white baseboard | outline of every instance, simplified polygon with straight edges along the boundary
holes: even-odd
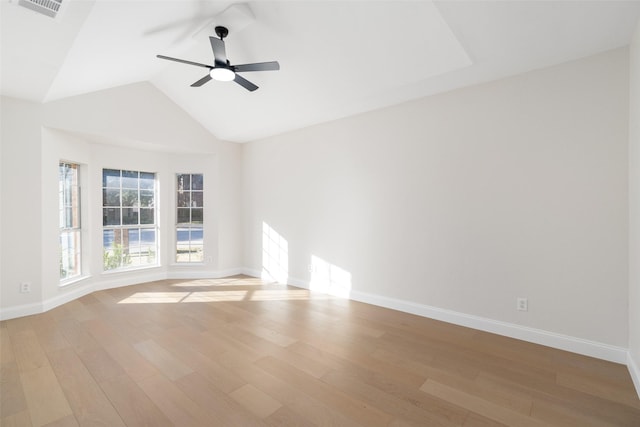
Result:
[[[576,353],[626,365],[628,358],[628,350],[624,348],[529,327],[449,310],[417,303],[358,291],[351,291],[349,299],[396,310],[475,329]],[[290,285],[306,289],[310,289],[308,281],[296,278],[289,278]]]
[[[77,287],[70,291],[67,289],[61,290],[61,294],[40,302],[5,308],[0,310],[0,320],[5,320],[37,314],[45,312],[66,303],[74,300],[90,293],[95,289],[93,284],[87,284],[80,287]]]
[[[246,267],[242,269],[242,274],[253,277],[260,278],[262,274],[263,273],[259,270],[248,268],[247,269]]]
[[[189,279],[212,278],[220,278],[242,274],[246,274],[243,268],[230,269],[217,271],[190,272],[186,271],[137,271],[133,274],[121,273],[109,273],[96,277],[96,281],[81,286],[71,285],[65,288],[60,288],[60,294],[40,302],[5,308],[0,309],[0,321],[42,313],[96,291],[134,285],[138,284],[167,279]]]
[[[168,271],[167,279],[215,279],[245,274],[243,268],[232,268],[234,269],[218,270],[209,270],[197,271],[181,270],[177,269]]]
[[[0,321],[37,314],[43,312],[42,303],[38,301],[37,303],[33,303],[10,307],[5,308],[0,310]]]
[[[154,271],[154,269],[147,269],[146,271],[142,270],[127,272],[115,272],[103,273],[98,279],[95,286],[95,290],[103,290],[128,286],[154,281],[167,279],[167,271]]]
[[[627,359],[626,363],[639,398],[640,398],[640,366],[633,358],[631,352],[628,352]]]
[[[84,285],[76,287],[69,291],[62,293],[61,294],[43,301],[42,306],[41,312],[45,312],[52,309],[69,302],[91,293],[95,290],[95,284],[84,284]]]
[[[623,364],[627,362],[627,349],[607,344],[519,325],[454,311],[376,295],[356,291],[351,293],[351,299],[438,320],[534,343]]]

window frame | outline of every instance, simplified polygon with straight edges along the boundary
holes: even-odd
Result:
[[[160,266],[159,244],[158,205],[158,180],[157,173],[137,170],[106,168],[102,169],[102,250],[103,258],[102,269],[103,273],[108,273],[139,270]],[[152,244],[145,244],[142,237],[145,232],[153,234],[153,240],[146,240]],[[137,263],[132,262],[131,247],[137,250]],[[117,172],[117,186],[110,184],[114,177],[113,172]],[[105,245],[108,233],[112,233],[109,245]],[[132,246],[131,241],[132,235],[138,245]],[[146,263],[142,262],[144,257],[143,252],[146,248]],[[117,194],[116,201],[108,200]],[[143,176],[147,184],[142,185]],[[147,201],[143,204],[143,193]],[[133,179],[137,185],[132,186]],[[149,188],[149,180],[153,184]],[[112,175],[106,175],[109,170]],[[119,250],[116,245],[121,245]],[[112,176],[112,180],[107,177]]]
[[[205,206],[205,173],[199,173],[185,172],[175,174],[175,228],[174,263],[180,265],[186,265],[203,264],[205,260],[204,238],[205,228],[204,212]],[[181,241],[183,246],[187,241],[186,258],[184,253],[181,254]],[[189,176],[189,181],[187,185],[180,179]],[[187,233],[187,239],[180,238],[180,233]],[[189,212],[186,219],[185,217],[185,211]],[[198,177],[198,181],[194,181],[194,176]],[[198,213],[194,219],[194,211]],[[198,183],[194,187],[194,182]],[[196,232],[196,238],[193,237]]]
[[[63,160],[58,161],[58,200],[59,216],[58,223],[59,229],[58,234],[59,238],[59,286],[63,286],[74,282],[83,277],[84,269],[83,245],[82,217],[81,165],[75,162]],[[73,259],[73,269],[75,273],[71,275],[61,273],[70,269],[69,259]],[[69,169],[74,172],[69,186],[67,178]],[[64,179],[62,179],[63,173],[62,168],[65,168]],[[64,239],[68,243],[63,246]],[[73,254],[68,254],[70,249]]]

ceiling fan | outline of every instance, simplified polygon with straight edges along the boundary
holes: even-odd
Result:
[[[199,87],[213,79],[219,81],[233,81],[250,91],[255,91],[259,87],[236,73],[243,72],[280,70],[279,62],[275,61],[235,65],[231,65],[226,56],[226,52],[224,39],[228,34],[228,28],[221,26],[216,26],[215,31],[219,38],[212,36],[209,37],[214,57],[214,65],[209,65],[162,55],[157,55],[158,58],[197,66],[209,69],[209,73],[202,78],[191,85],[191,87]]]

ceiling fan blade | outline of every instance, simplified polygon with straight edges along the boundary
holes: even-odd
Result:
[[[212,77],[208,74],[202,78],[191,85],[191,87],[199,87],[211,80],[212,80]]]
[[[227,61],[225,43],[224,41],[215,37],[210,36],[210,41],[212,48],[216,65],[221,64],[227,67]]]
[[[240,75],[236,74],[234,80],[237,83],[242,86],[246,89],[250,91],[254,91],[259,88],[258,87],[258,86],[254,84],[240,76]]]
[[[271,62],[254,63],[237,65],[233,66],[234,70],[237,72],[262,71],[273,71],[281,69],[277,61],[269,61]]]
[[[214,68],[213,67],[209,65],[199,63],[186,60],[179,59],[162,55],[157,55],[158,58],[173,61],[202,67],[210,69]]]

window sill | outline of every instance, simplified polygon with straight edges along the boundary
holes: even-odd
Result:
[[[152,265],[140,267],[130,268],[124,268],[109,270],[103,270],[100,275],[109,275],[123,273],[130,273],[139,271],[143,271],[161,268],[161,265],[155,264],[157,265]]]
[[[168,266],[171,267],[188,267],[200,266],[204,266],[208,265],[204,262],[183,262],[181,263],[173,263]]]
[[[58,288],[64,288],[85,280],[91,277],[90,275],[82,275],[80,276],[71,278],[60,282],[58,286],[60,287]]]

